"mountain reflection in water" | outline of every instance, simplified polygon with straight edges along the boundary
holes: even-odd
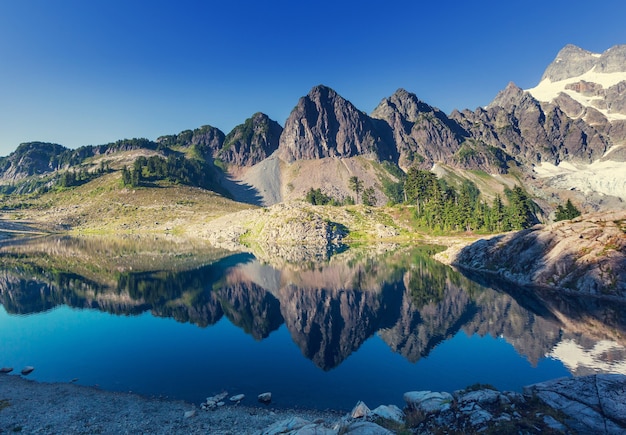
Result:
[[[336,368],[373,336],[378,335],[390,349],[412,363],[428,356],[435,347],[462,331],[469,335],[502,337],[533,365],[546,356],[561,360],[575,376],[599,371],[626,373],[626,311],[623,305],[542,292],[532,295],[528,290],[511,288],[501,284],[484,282],[494,288],[483,286],[452,269],[433,260],[431,247],[398,248],[390,246],[362,249],[350,249],[318,264],[274,266],[262,263],[250,254],[236,254],[171,241],[121,240],[86,238],[53,237],[0,245],[0,302],[9,314],[29,314],[49,310],[60,305],[101,310],[118,315],[137,315],[148,311],[159,317],[168,317],[203,328],[214,325],[224,317],[258,341],[262,341],[284,325],[304,356],[325,372]]]

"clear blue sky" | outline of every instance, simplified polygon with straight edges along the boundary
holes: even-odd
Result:
[[[572,43],[590,51],[601,52],[614,45],[626,43],[626,1],[540,1],[510,2],[495,0],[424,2],[412,0],[393,1],[255,1],[13,0],[1,0],[0,5],[0,156],[9,154],[22,142],[36,140],[54,142],[70,147],[105,143],[123,138],[144,137],[151,139],[208,124],[227,132],[255,112],[263,111],[282,125],[299,98],[317,84],[326,84],[369,114],[380,101],[401,87],[445,111],[486,105],[511,80],[526,89],[537,84],[545,68],[565,44]]]

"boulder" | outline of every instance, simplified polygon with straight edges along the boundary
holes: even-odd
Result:
[[[367,405],[363,402],[359,401],[353,409],[350,415],[351,417],[355,419],[360,418],[367,417],[371,411]]]
[[[486,424],[493,419],[493,415],[479,406],[476,406],[473,412],[469,416],[471,426],[481,426]]]
[[[617,434],[626,433],[626,375],[616,374],[599,374],[576,378],[562,378],[528,386],[524,388],[525,394],[534,395],[549,406],[566,414],[569,418],[565,423],[572,429],[580,433]]]
[[[232,402],[236,402],[238,403],[244,399],[245,397],[245,395],[243,394],[239,394],[237,395],[231,396],[229,400]]]
[[[392,435],[394,433],[372,422],[366,421],[357,421],[351,423],[347,426],[342,428],[339,433],[346,435]],[[301,433],[298,431],[298,435]],[[319,432],[315,432],[316,435]]]
[[[283,420],[277,422],[268,427],[261,432],[260,435],[296,435],[294,434],[303,435],[336,435],[336,432],[332,430],[304,419],[296,416]]]
[[[446,392],[416,391],[404,393],[403,397],[408,406],[414,409],[420,410],[427,413],[438,412],[446,410],[450,408],[450,404],[453,399],[452,395]]]
[[[490,404],[496,404],[500,399],[501,394],[497,391],[489,389],[483,389],[479,390],[473,391],[458,394],[457,399],[460,405],[470,402],[474,402],[481,405]]]
[[[267,404],[271,403],[272,397],[272,396],[271,392],[267,392],[258,395],[258,401],[262,403]]]
[[[395,405],[381,405],[371,411],[370,415],[374,417],[393,421],[397,423],[404,423],[404,413],[400,408]]]

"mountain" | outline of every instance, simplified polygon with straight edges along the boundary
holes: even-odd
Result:
[[[160,136],[155,142],[163,146],[173,148],[182,148],[184,149],[195,148],[198,154],[204,158],[212,159],[222,147],[224,143],[225,137],[224,133],[217,128],[209,125],[206,125],[193,130],[185,130],[175,135]]]
[[[387,154],[390,144],[385,143],[375,128],[371,119],[364,113],[360,111],[351,103],[326,86],[319,85],[313,88],[306,96],[302,97],[287,119],[279,145],[279,157],[288,163],[300,159],[318,159],[328,157],[353,157],[359,155],[382,158]]]
[[[599,55],[569,44],[559,52],[536,87],[524,90],[510,82],[489,105],[472,110],[456,110],[448,115],[401,88],[385,99],[368,115],[327,86],[317,85],[298,101],[282,128],[265,114],[256,113],[227,134],[210,125],[160,137],[155,141],[136,139],[70,150],[59,145],[36,142],[21,145],[8,157],[0,158],[0,192],[26,193],[76,184],[63,173],[79,174],[79,183],[85,183],[102,173],[132,166],[138,157],[185,158],[189,163],[177,165],[209,173],[216,191],[228,190],[235,200],[261,205],[303,198],[312,188],[339,201],[358,198],[348,180],[358,177],[380,205],[398,198],[396,186],[411,166],[432,170],[458,186],[466,178],[477,184],[488,199],[520,183],[536,197],[548,213],[559,202],[570,199],[587,211],[626,207],[626,174],[623,170],[626,154],[626,45],[616,46]],[[189,182],[189,177],[178,176],[175,182]]]
[[[227,163],[239,166],[252,166],[260,162],[271,155],[278,147],[281,134],[283,129],[276,121],[272,120],[266,115],[262,113],[256,113],[242,124],[235,127],[225,138],[222,146],[217,154],[217,158]]]
[[[532,95],[510,82],[486,108],[479,108],[472,112],[468,110],[454,112],[450,117],[466,129],[474,141],[481,142],[502,151],[515,160],[518,166],[531,166],[545,161],[557,166],[561,161],[575,161],[583,163],[589,163],[602,157],[610,145],[608,138],[582,120],[572,120],[557,105],[538,102]]]
[[[371,114],[372,118],[384,121],[387,125],[379,124],[379,129],[387,127],[390,138],[396,145],[399,166],[403,168],[416,164],[424,168],[430,168],[434,162],[450,158],[460,147],[467,134],[441,111],[419,100],[415,94],[410,93],[403,89],[399,89],[391,97],[383,99]]]
[[[536,87],[527,91],[541,102],[551,102],[563,94],[575,101],[585,110],[591,108],[595,109],[611,121],[618,120],[626,120],[626,61],[626,45],[619,45],[611,48],[601,54],[593,53],[572,45],[567,45],[557,54],[556,58],[548,67],[544,73],[540,82]],[[584,110],[576,114],[572,113],[575,117],[584,116]]]

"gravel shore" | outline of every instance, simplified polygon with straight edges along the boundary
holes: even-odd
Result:
[[[342,416],[338,413],[309,410],[294,410],[274,409],[269,406],[251,407],[230,404],[212,411],[201,410],[198,406],[180,401],[171,401],[153,398],[146,398],[135,394],[104,391],[96,388],[62,383],[40,383],[28,380],[16,375],[0,375],[0,433],[49,434],[214,434],[218,435],[233,434],[252,434],[257,433],[278,421],[297,416],[313,421],[325,422],[330,426]],[[186,418],[185,413],[194,410],[196,415]],[[255,397],[244,400],[256,401]]]

